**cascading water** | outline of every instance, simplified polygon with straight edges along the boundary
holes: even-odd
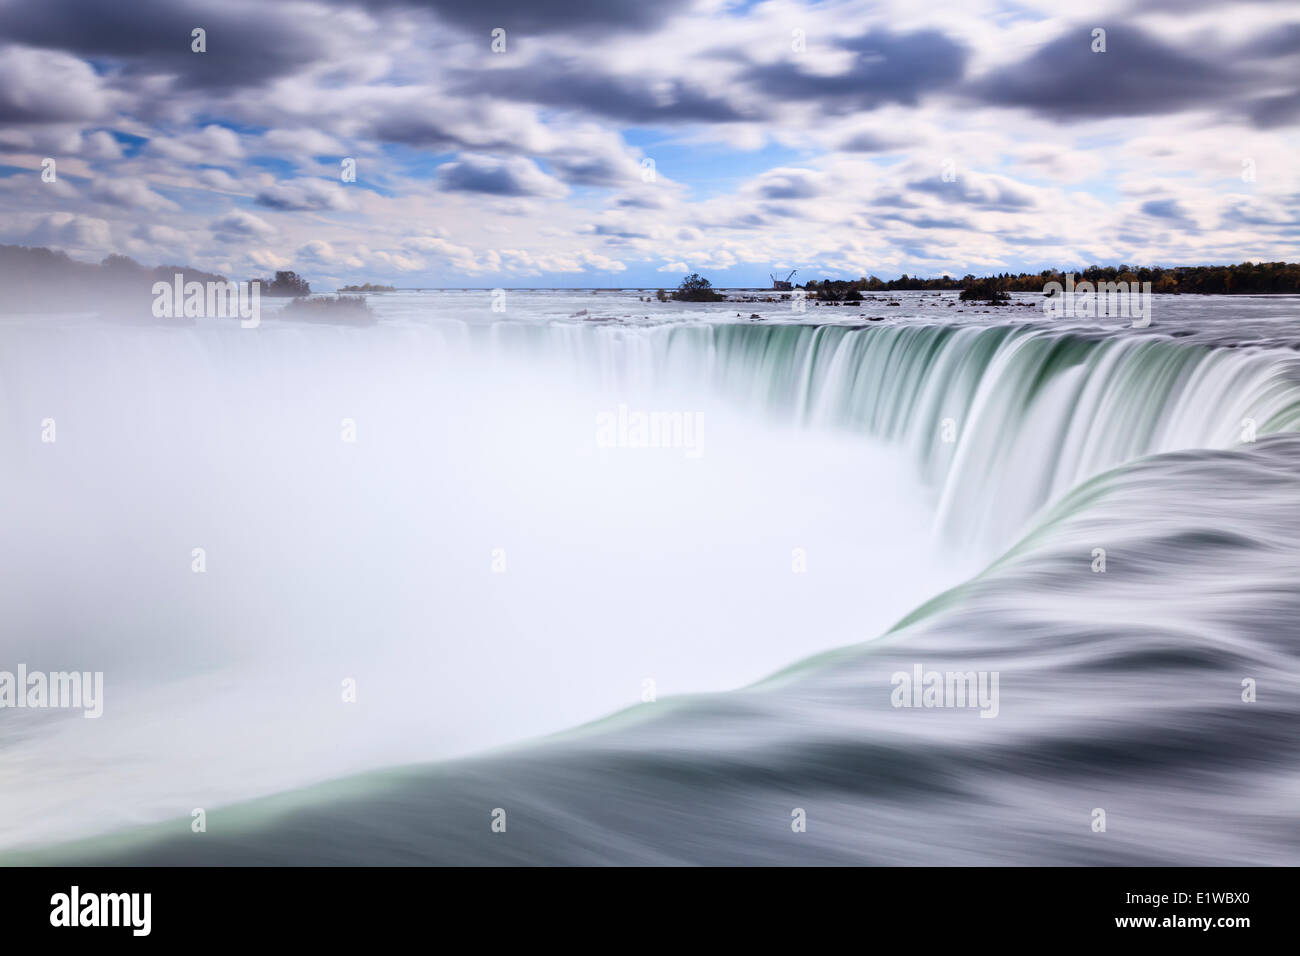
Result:
[[[903,445],[924,478],[940,495],[938,523],[950,535],[989,538],[1004,545],[1036,510],[1095,473],[1144,455],[1188,448],[1228,448],[1249,431],[1257,436],[1300,429],[1300,358],[1278,349],[1250,353],[1180,344],[1177,340],[1063,332],[1023,325],[984,327],[942,325],[859,328],[834,325],[678,325],[648,330],[578,329],[582,340],[604,344],[597,367],[623,369],[611,354],[621,347],[640,373],[685,383],[706,379],[733,402],[803,426],[844,428]],[[579,365],[589,365],[589,357],[572,344]]]
[[[1296,858],[1277,811],[1294,774],[1274,728],[1298,713],[1293,619],[1295,456],[1300,407],[1296,355],[1276,339],[1243,349],[1189,322],[1191,335],[905,319],[878,325],[725,322],[709,312],[662,323],[556,321],[588,298],[516,294],[509,322],[449,297],[393,297],[372,329],[312,327],[271,319],[256,333],[219,325],[122,327],[95,320],[15,321],[0,328],[0,489],[5,495],[2,669],[13,664],[106,672],[106,716],[6,713],[0,726],[0,851],[108,832],[99,842],[50,852],[117,860],[322,861],[498,860],[461,827],[489,792],[531,812],[541,828],[510,843],[513,861],[1195,862],[1242,838],[1274,860]],[[1001,716],[891,709],[889,674],[915,662],[1003,672]],[[1174,782],[1236,740],[1233,721],[1274,744],[1273,766],[1253,766],[1253,795],[1196,849],[1195,806],[1231,798],[1204,773],[1178,798]],[[616,407],[702,416],[701,449],[600,447],[593,424]],[[389,764],[440,759],[561,730],[643,700],[648,678],[658,699],[556,742],[242,805],[237,802]],[[1140,841],[1087,842],[1087,811],[1105,801],[1149,822],[1160,814],[1145,794],[1160,794],[1171,814]],[[169,839],[198,805],[228,813],[226,834],[198,848]],[[1252,673],[1269,680],[1277,696],[1242,718],[1230,706]],[[355,842],[345,821],[374,796],[390,828]],[[790,805],[818,807],[819,835],[790,846]],[[706,833],[688,819],[733,819],[732,833]],[[340,704],[340,679],[357,680],[358,705]],[[1096,547],[1113,555],[1104,576],[1089,569]],[[1082,837],[1053,828],[1082,812]],[[1120,768],[1149,759],[1160,779]],[[201,545],[209,567],[194,575],[190,553]],[[41,443],[45,420],[57,422],[58,442]],[[629,297],[601,297],[607,308],[631,309]],[[601,800],[606,786],[638,800]],[[1178,609],[1192,587],[1202,604]]]

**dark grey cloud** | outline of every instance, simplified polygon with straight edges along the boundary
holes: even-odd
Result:
[[[373,117],[368,132],[372,137],[391,143],[428,148],[438,151],[451,151],[464,145],[462,138],[439,122],[422,115],[418,109],[401,107],[382,112]]]
[[[900,141],[872,132],[861,132],[850,137],[837,146],[838,150],[844,152],[877,153],[900,149],[904,145]]]
[[[479,193],[506,197],[555,196],[563,194],[564,189],[557,181],[545,175],[529,160],[521,157],[501,158],[484,156],[464,155],[454,162],[445,163],[438,167],[435,176],[440,189],[445,191]]]
[[[269,4],[262,6],[201,3],[190,0],[131,0],[122,3],[99,0],[0,0],[0,39],[36,47],[63,50],[100,61],[115,61],[124,75],[176,75],[179,87],[215,90],[257,86],[270,79],[296,71],[326,56],[324,33],[311,27],[310,21]],[[198,26],[207,31],[207,53],[191,52],[191,31]]]
[[[376,8],[402,7],[433,12],[440,20],[484,33],[485,47],[491,30],[499,27],[507,30],[507,38],[515,31],[523,34],[576,33],[588,34],[651,29],[690,6],[693,0],[363,0],[363,5]]]
[[[1273,29],[1256,37],[1250,46],[1259,53],[1266,56],[1288,56],[1300,53],[1300,23],[1289,23]]]
[[[301,180],[301,181],[278,184],[258,192],[254,201],[259,206],[280,211],[319,211],[345,209],[350,207],[346,194],[338,185],[317,180]]]
[[[1248,101],[1245,106],[1246,111],[1256,125],[1262,128],[1273,128],[1300,123],[1300,89],[1292,93],[1263,97]]]
[[[616,157],[599,155],[573,155],[569,156],[549,156],[546,160],[547,165],[557,178],[574,185],[601,186],[613,186],[626,185],[630,180],[628,164],[620,161]]]
[[[1175,199],[1150,200],[1142,204],[1141,211],[1145,214],[1157,218],[1178,220],[1189,218],[1185,209]]]
[[[1197,228],[1196,223],[1187,210],[1175,199],[1150,200],[1141,204],[1140,210],[1144,215],[1165,221],[1184,230],[1193,230]]]
[[[594,69],[592,64],[571,59],[548,59],[525,67],[459,72],[453,88],[460,95],[492,95],[556,108],[582,110],[630,123],[681,122],[728,122],[754,118],[726,101],[681,80],[662,82],[651,76],[635,77],[609,75]]]
[[[1068,119],[1159,114],[1208,105],[1238,96],[1248,83],[1240,67],[1172,48],[1135,27],[1117,26],[1107,28],[1105,52],[1092,53],[1092,26],[1079,26],[1054,39],[1025,60],[999,70],[972,84],[970,89],[978,98],[993,105],[1028,108],[1058,119]]]
[[[1260,206],[1242,202],[1236,202],[1222,214],[1222,226],[1274,227],[1290,232],[1292,227],[1300,227],[1300,194],[1294,194],[1275,206],[1271,204],[1261,211]]]
[[[915,104],[922,94],[950,87],[962,79],[969,54],[966,48],[936,29],[897,33],[884,29],[875,29],[860,36],[837,41],[836,46],[855,54],[851,68],[840,74],[825,76],[805,71],[797,59],[751,66],[742,77],[765,97],[782,101],[816,101],[822,110],[832,113],[845,113],[871,109],[890,103]]]
[[[487,123],[470,124],[457,117],[455,110],[449,119],[417,101],[416,102],[382,103],[367,107],[360,118],[364,121],[363,135],[386,142],[425,149],[435,152],[453,152],[465,149],[486,152],[514,153],[519,150],[518,140],[504,131],[498,133]]]

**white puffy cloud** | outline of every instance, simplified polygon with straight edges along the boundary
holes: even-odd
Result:
[[[131,209],[139,209],[149,211],[176,210],[180,208],[176,203],[153,191],[141,180],[130,178],[96,178],[92,184],[90,194],[93,198],[102,202]]]
[[[100,252],[112,251],[112,236],[109,224],[106,220],[67,212],[57,212],[39,217],[27,232],[25,238],[29,244],[50,246],[81,251]]]
[[[97,119],[109,113],[112,98],[91,66],[78,57],[59,51],[8,46],[0,48],[0,124],[17,123],[51,123]]]
[[[476,8],[431,14],[427,4],[334,0],[269,10],[248,0],[232,0],[211,14],[235,42],[200,58],[158,43],[147,13],[127,4],[110,20],[68,17],[64,3],[0,9],[0,113],[0,163],[27,171],[0,180],[6,208],[0,239],[149,254],[182,249],[199,267],[373,269],[367,280],[414,274],[430,284],[498,275],[573,281],[582,274],[622,272],[649,282],[665,271],[742,270],[756,282],[783,261],[802,274],[966,271],[1144,258],[1165,263],[1293,256],[1300,192],[1297,49],[1300,16],[1277,5],[1246,4],[1229,15],[1207,4],[1179,14],[1168,4],[1125,10],[1107,58],[1076,55],[1073,19],[1038,1],[1009,16],[996,0],[863,4],[848,0],[608,5],[575,21],[571,12],[540,18],[536,35],[513,36],[509,57],[487,53]],[[60,181],[30,188],[45,156],[58,159]],[[175,235],[140,231],[141,213],[163,216]],[[337,179],[342,156],[358,159],[356,183]],[[792,23],[804,31],[805,53],[791,49]],[[1121,47],[1150,54],[1135,63]]]

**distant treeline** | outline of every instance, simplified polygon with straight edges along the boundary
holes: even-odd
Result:
[[[143,304],[146,312],[152,300],[152,287],[157,280],[172,283],[177,272],[182,274],[187,282],[225,281],[224,277],[185,266],[169,265],[148,268],[125,256],[111,254],[98,264],[85,263],[73,259],[63,252],[41,247],[0,245],[0,311],[9,312],[57,310],[97,311],[107,306]]]
[[[177,274],[182,274],[184,282],[226,282],[224,276],[181,265],[143,266],[127,256],[109,255],[98,264],[86,263],[73,259],[63,252],[42,247],[0,245],[0,312],[47,311],[99,311],[110,308],[148,309],[152,301],[154,283],[161,281],[171,284]],[[269,296],[304,296],[310,294],[310,285],[291,271],[280,271],[271,279],[262,280],[261,294]]]
[[[1177,267],[1172,268],[1119,266],[1115,267],[1090,266],[1080,270],[1043,270],[1037,273],[1004,273],[978,277],[969,274],[959,279],[950,277],[921,278],[904,275],[897,279],[883,280],[873,276],[852,280],[811,280],[801,287],[819,299],[840,300],[856,298],[863,293],[926,290],[962,290],[976,285],[1011,292],[1041,292],[1046,283],[1054,281],[1064,284],[1066,275],[1073,275],[1076,282],[1150,282],[1154,293],[1227,294],[1300,293],[1300,263],[1258,263],[1246,262],[1238,265]]]

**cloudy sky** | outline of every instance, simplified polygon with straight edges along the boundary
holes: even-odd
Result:
[[[1086,264],[1190,264],[1300,258],[1300,3],[1207,3],[1189,0],[1092,4],[947,0],[883,2],[700,0],[211,0],[0,0],[0,242],[52,246],[89,261],[122,252],[150,265],[183,262],[244,279],[291,267],[321,288],[366,279],[406,286],[671,286],[694,270],[722,285],[766,284],[769,271],[799,270],[799,277],[1000,272]],[[57,182],[41,181],[44,158],[56,160]],[[206,53],[192,51],[194,28],[206,30]],[[355,160],[356,182],[341,177],[346,158]]]

